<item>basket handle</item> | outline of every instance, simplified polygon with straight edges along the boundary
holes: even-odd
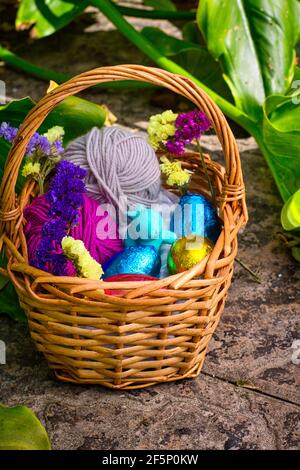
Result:
[[[91,86],[101,83],[124,80],[134,80],[145,82],[164,87],[187,98],[206,114],[212,123],[224,152],[226,174],[223,195],[224,204],[229,201],[239,210],[239,214],[245,224],[247,220],[247,210],[245,202],[245,193],[239,153],[235,139],[229,126],[223,114],[218,107],[206,93],[188,78],[156,68],[130,64],[97,68],[81,74],[62,84],[44,96],[28,114],[20,128],[7,159],[0,189],[0,234],[2,233],[6,224],[13,222],[19,218],[21,213],[16,200],[15,187],[20,166],[30,139],[40,126],[55,106],[69,96],[77,93]]]

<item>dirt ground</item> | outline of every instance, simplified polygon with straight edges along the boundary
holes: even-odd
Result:
[[[300,366],[292,362],[293,342],[299,338],[299,299],[295,296],[299,282],[299,269],[279,239],[281,201],[267,167],[253,138],[238,139],[246,185],[250,222],[240,237],[239,257],[260,275],[261,284],[255,283],[245,270],[237,266],[223,317],[211,343],[202,374],[197,379],[162,385],[140,391],[116,392],[97,386],[74,386],[56,382],[43,357],[35,350],[26,328],[3,316],[0,322],[0,337],[7,345],[7,364],[0,366],[0,401],[8,405],[25,404],[33,409],[46,427],[54,449],[300,449]],[[121,63],[151,63],[119,34],[101,15],[89,13],[56,35],[33,43],[24,32],[19,37],[3,22],[0,42],[36,64],[73,74],[98,66]],[[133,90],[116,92],[106,91],[88,91],[85,96],[99,103],[105,103],[117,115],[119,124],[143,128],[148,117],[166,107],[184,107],[185,103],[175,100],[171,96],[147,90],[139,93]],[[18,98],[29,95],[36,99],[43,97],[47,84],[0,65],[0,79],[5,81],[8,96]],[[221,148],[213,135],[204,138],[204,146],[217,160],[221,158]],[[179,34],[175,25],[158,21],[159,26]],[[134,20],[137,27],[154,24],[150,21]]]

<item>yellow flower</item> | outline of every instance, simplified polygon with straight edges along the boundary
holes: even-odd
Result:
[[[180,187],[184,186],[188,184],[190,180],[190,175],[186,172],[184,170],[180,170],[182,171],[175,172],[169,175],[166,181],[166,183],[170,186],[176,186]]]
[[[40,163],[36,162],[36,163],[29,161],[24,166],[22,170],[22,176],[27,177],[31,175],[38,174],[40,173],[41,167]]]
[[[44,135],[49,141],[51,145],[52,144],[57,140],[61,140],[65,133],[64,128],[60,126],[54,126],[48,130]]]
[[[170,137],[174,136],[176,130],[175,125],[175,121],[178,115],[174,113],[170,110],[163,112],[163,113],[151,116],[149,121],[148,130],[147,128],[149,138],[148,139],[149,143],[154,149],[158,148],[160,143],[166,140]]]
[[[81,240],[76,240],[70,236],[65,236],[62,240],[61,244],[64,252],[67,257],[74,263],[76,270],[78,276],[94,280],[99,280],[103,274],[103,270],[101,264],[96,261],[90,254]]]
[[[170,161],[167,157],[163,156],[160,160],[161,162],[160,167],[163,174],[166,175],[167,179],[166,181],[169,186],[177,186],[181,187],[186,185],[190,182],[191,173],[181,168],[181,162],[174,162]]]

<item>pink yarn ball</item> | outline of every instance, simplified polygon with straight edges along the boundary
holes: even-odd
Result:
[[[78,224],[72,228],[70,235],[75,239],[83,241],[86,248],[94,259],[102,264],[109,260],[112,256],[122,251],[124,247],[123,240],[119,238],[119,234],[116,224],[110,216],[107,211],[103,210],[97,202],[86,195],[83,195],[84,203],[79,212],[79,217]],[[24,209],[24,216],[26,220],[24,231],[26,237],[27,243],[29,263],[31,263],[35,260],[36,252],[42,237],[42,229],[44,224],[48,219],[49,204],[46,200],[45,194],[35,198],[30,205]],[[73,276],[77,274],[72,263],[68,262],[67,269],[68,275]]]

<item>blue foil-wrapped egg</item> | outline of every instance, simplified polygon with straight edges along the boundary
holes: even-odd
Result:
[[[215,243],[219,236],[221,231],[221,226],[216,209],[213,205],[207,198],[200,194],[196,194],[188,192],[188,193],[180,198],[177,207],[172,215],[170,229],[176,233],[179,238],[192,234],[196,234],[204,237],[214,242]]]
[[[158,276],[161,265],[160,257],[156,250],[153,246],[148,246],[137,245],[133,246],[130,246],[116,255],[104,265],[104,279],[117,274],[140,274],[152,276]]]

